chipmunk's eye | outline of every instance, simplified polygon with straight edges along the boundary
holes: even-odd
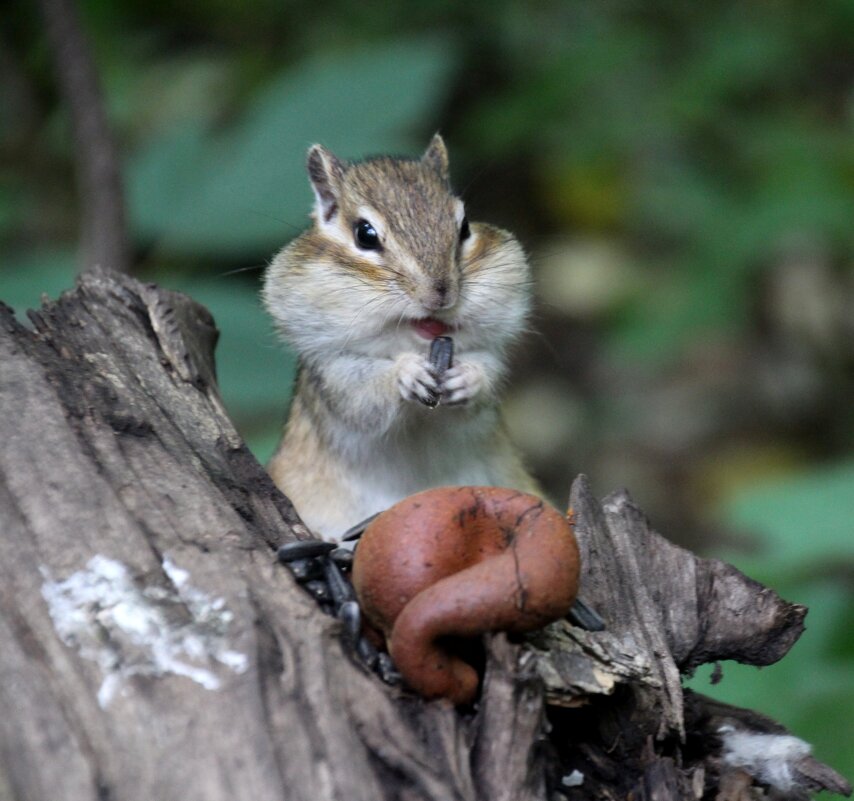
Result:
[[[469,224],[467,218],[468,217],[464,217],[461,224],[459,234],[459,241],[462,242],[469,238],[471,234]]]
[[[379,237],[377,232],[369,221],[362,219],[356,221],[354,228],[354,236],[357,246],[362,249],[369,250],[376,250],[380,248],[380,244]]]

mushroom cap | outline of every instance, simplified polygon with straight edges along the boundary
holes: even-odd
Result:
[[[519,632],[539,628],[567,613],[576,597],[579,577],[579,556],[571,521],[537,497],[511,489],[491,487],[440,487],[410,496],[377,517],[367,528],[356,550],[353,569],[354,586],[366,619],[384,633],[392,657],[408,684],[427,697],[446,696],[458,704],[472,701],[477,692],[478,678],[474,668],[453,651],[453,639],[472,638],[493,631]]]

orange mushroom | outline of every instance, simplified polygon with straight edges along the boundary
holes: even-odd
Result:
[[[407,683],[426,698],[445,697],[460,705],[475,699],[479,681],[476,669],[449,646],[455,638],[475,638],[484,633],[497,631],[520,632],[535,629],[566,615],[576,597],[579,577],[579,556],[571,521],[537,497],[509,489],[490,487],[441,487],[410,496],[376,517],[368,526],[356,550],[352,580],[365,618],[383,633],[390,655]]]

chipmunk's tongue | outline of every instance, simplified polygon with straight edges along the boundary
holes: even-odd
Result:
[[[424,319],[414,320],[412,324],[417,334],[423,338],[430,340],[448,333],[453,329],[443,322],[434,318],[422,318]]]

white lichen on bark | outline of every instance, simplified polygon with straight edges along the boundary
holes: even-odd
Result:
[[[41,590],[59,638],[84,658],[98,663],[103,679],[97,696],[100,707],[106,707],[120,691],[125,692],[132,676],[161,676],[172,674],[186,677],[208,690],[219,690],[222,681],[215,670],[217,663],[237,673],[243,673],[248,665],[247,656],[228,647],[226,634],[233,616],[222,598],[213,598],[189,584],[189,573],[175,565],[167,556],[162,567],[174,586],[169,588],[160,585],[138,586],[123,563],[102,555],[94,555],[83,569],[55,582],[43,568],[45,580]]]
[[[723,762],[729,766],[742,769],[760,781],[771,786],[784,793],[790,791],[795,784],[796,764],[811,754],[811,745],[792,735],[759,733],[740,730],[731,725],[724,725],[718,730],[723,742]]]

